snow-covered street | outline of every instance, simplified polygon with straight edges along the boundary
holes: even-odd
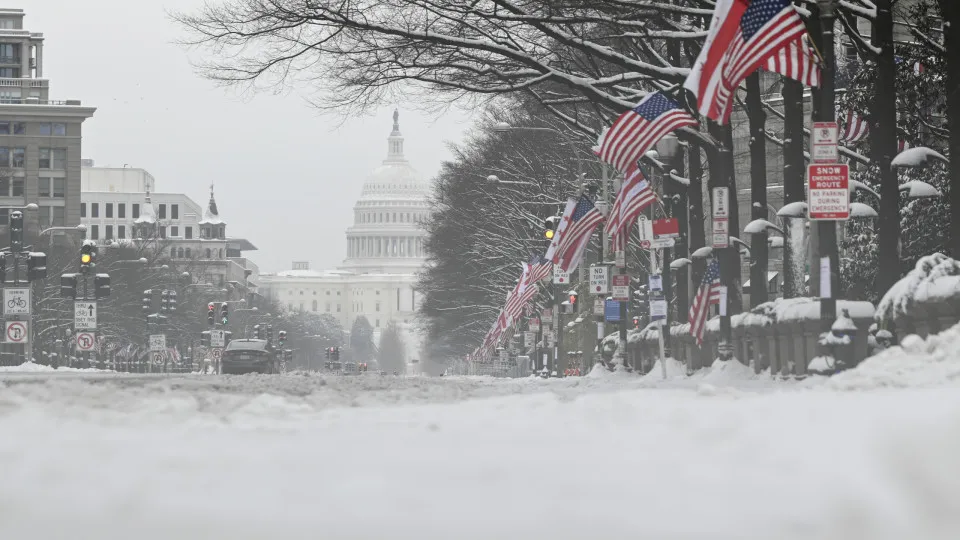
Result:
[[[0,538],[185,538],[340,538],[740,538],[956,538],[960,524],[960,396],[955,383],[914,388],[875,387],[876,373],[792,382],[752,376],[739,366],[661,382],[658,369],[646,378],[610,373],[560,380],[502,380],[471,378],[322,377],[314,374],[226,377],[121,375],[91,372],[24,372],[13,369],[0,374]]]

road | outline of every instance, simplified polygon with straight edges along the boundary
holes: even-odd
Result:
[[[549,539],[584,538],[937,538],[960,531],[960,391],[954,386],[896,389],[862,387],[849,392],[821,379],[782,383],[729,368],[689,379],[609,374],[565,380],[395,377],[387,376],[329,377],[299,373],[276,376],[162,376],[84,372],[0,373],[0,538],[157,538],[305,539],[328,538]]]

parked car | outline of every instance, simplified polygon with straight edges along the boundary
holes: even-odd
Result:
[[[257,373],[274,374],[281,373],[279,357],[266,340],[254,339],[236,339],[230,341],[222,355],[221,364],[221,373],[226,374],[234,374]]]

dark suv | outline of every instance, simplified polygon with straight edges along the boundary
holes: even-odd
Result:
[[[280,372],[279,361],[276,353],[268,344],[266,340],[252,339],[236,339],[230,341],[222,355],[221,370],[222,374],[233,374],[258,373],[275,374]]]

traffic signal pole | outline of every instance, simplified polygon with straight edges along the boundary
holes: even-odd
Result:
[[[825,266],[829,273],[827,283],[820,281],[820,323],[822,332],[829,332],[836,317],[836,297],[839,292],[839,257],[837,239],[837,222],[830,220],[819,220],[816,224],[820,260],[812,262],[818,267],[811,265],[810,274],[821,275],[820,267]],[[822,37],[820,49],[824,62],[819,93],[819,106],[814,109],[815,122],[832,122],[836,121],[835,108],[835,55],[834,46],[835,42],[834,25],[836,16],[834,0],[818,0]],[[811,281],[816,282],[812,276]]]

